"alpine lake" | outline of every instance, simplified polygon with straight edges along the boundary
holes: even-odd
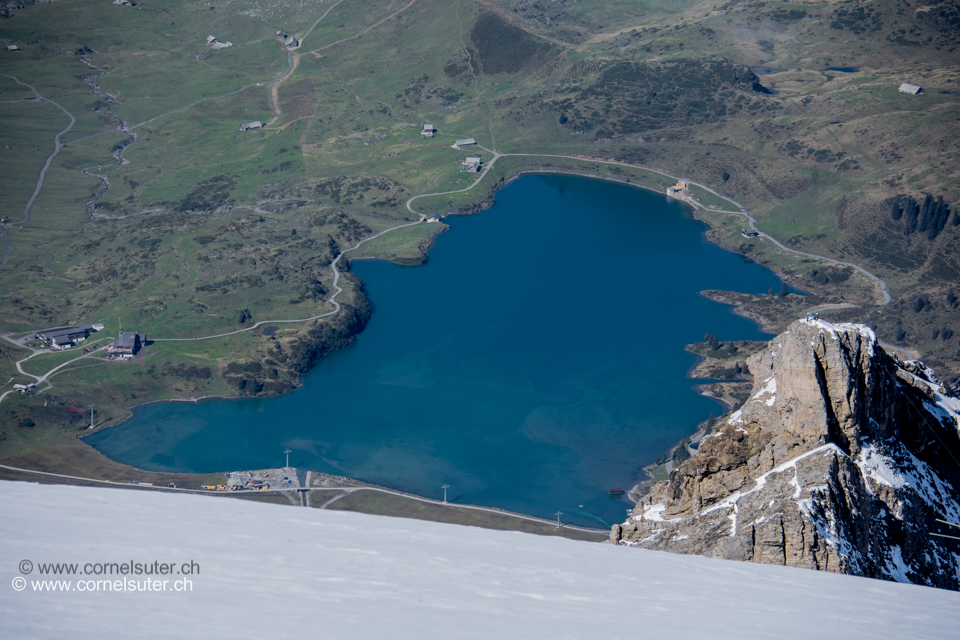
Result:
[[[155,403],[135,408],[133,419],[85,439],[111,459],[150,470],[208,472],[283,466],[283,449],[290,448],[290,465],[353,478],[438,499],[447,483],[449,501],[493,506],[549,518],[561,510],[563,521],[602,529],[623,520],[630,501],[607,495],[610,487],[628,488],[645,477],[643,469],[721,406],[692,390],[697,381],[685,376],[696,359],[683,348],[712,332],[723,340],[768,339],[755,324],[698,293],[709,288],[761,294],[782,284],[772,272],[710,243],[687,206],[665,196],[623,184],[574,176],[525,175],[498,191],[495,206],[474,216],[445,218],[451,229],[438,237],[426,265],[406,268],[379,261],[353,261],[353,271],[362,278],[375,313],[354,344],[323,359],[294,393],[278,398]]]

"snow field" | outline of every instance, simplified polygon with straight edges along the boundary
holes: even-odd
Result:
[[[247,502],[237,499],[113,489],[3,482],[0,489],[0,566],[5,584],[0,585],[0,638],[147,638],[276,637],[293,632],[321,638],[602,638],[623,634],[639,624],[643,637],[786,638],[953,638],[960,623],[960,593],[785,567],[733,562],[546,537],[402,519]],[[18,564],[26,558],[32,562],[107,563],[140,562],[197,563],[190,592],[37,592],[29,584],[51,576],[21,575]],[[25,577],[27,588],[16,592],[11,582]]]

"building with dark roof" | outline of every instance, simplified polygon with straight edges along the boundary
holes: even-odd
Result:
[[[36,337],[47,344],[52,348],[60,350],[65,349],[85,340],[91,334],[104,328],[102,324],[87,324],[81,325],[56,328],[39,333]]]
[[[146,342],[145,335],[132,332],[121,332],[112,345],[107,350],[112,354],[123,356],[130,356],[135,355]]]

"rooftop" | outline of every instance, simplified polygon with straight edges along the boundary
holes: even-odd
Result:
[[[52,338],[81,333],[91,332],[99,330],[98,326],[102,329],[104,325],[94,325],[86,324],[82,325],[70,326],[57,328],[42,332],[41,334]]]
[[[118,338],[114,341],[114,346],[119,347],[125,347],[132,348],[136,345],[137,335],[135,332],[120,332]]]

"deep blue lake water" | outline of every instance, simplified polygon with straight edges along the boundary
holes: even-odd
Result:
[[[433,497],[442,497],[441,484],[450,484],[449,500],[490,505],[548,517],[560,509],[564,521],[603,527],[623,520],[628,502],[608,497],[608,487],[628,488],[645,476],[641,470],[720,406],[692,391],[693,381],[684,377],[695,358],[682,349],[711,331],[723,340],[767,338],[754,324],[697,293],[710,288],[762,293],[781,284],[774,274],[706,241],[703,224],[693,219],[685,206],[661,195],[620,184],[571,176],[524,176],[498,192],[495,207],[472,217],[446,218],[452,229],[438,237],[427,265],[407,268],[370,260],[353,262],[376,312],[355,344],[322,360],[295,393],[279,398],[148,404],[135,410],[132,420],[86,439],[112,459],[147,469],[203,472],[283,466],[283,448],[293,449],[290,464],[356,478]]]

